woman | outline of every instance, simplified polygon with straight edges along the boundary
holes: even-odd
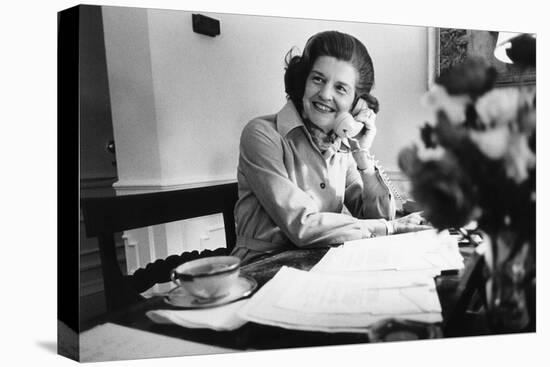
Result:
[[[374,71],[371,59],[364,45],[352,36],[335,31],[320,32],[309,39],[301,56],[292,56],[290,51],[286,59],[285,86],[288,102],[277,114],[256,118],[247,124],[241,135],[238,171],[239,198],[235,210],[237,225],[237,244],[232,254],[239,257],[245,263],[264,255],[294,248],[324,247],[358,239],[424,229],[421,216],[414,214],[395,220],[395,206],[392,194],[382,180],[369,151],[369,147],[376,132],[375,115],[378,111],[378,100],[369,93],[374,83]],[[346,112],[351,112],[355,120],[365,125],[355,138],[338,137],[335,132],[336,119]],[[343,213],[344,205],[351,215]]]

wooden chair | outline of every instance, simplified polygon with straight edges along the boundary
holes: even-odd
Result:
[[[237,183],[133,195],[81,199],[81,203],[87,237],[97,237],[99,246],[106,301],[108,311],[113,311],[143,298],[139,294],[157,283],[169,281],[169,271],[182,263],[199,257],[230,254],[236,243],[235,221],[233,212],[237,197]],[[206,250],[202,252],[192,251],[158,260],[137,271],[132,275],[123,275],[117,260],[115,248],[115,234],[122,231],[208,215],[222,212],[225,227],[226,247],[212,251]]]

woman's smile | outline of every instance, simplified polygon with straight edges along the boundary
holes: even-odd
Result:
[[[312,103],[316,110],[320,111],[322,113],[331,113],[335,111],[334,109],[320,102],[312,102]]]

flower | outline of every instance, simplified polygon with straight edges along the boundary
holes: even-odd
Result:
[[[534,168],[536,163],[536,158],[534,154],[530,149],[528,145],[527,136],[523,134],[513,134],[511,137],[510,146],[504,158],[504,162],[507,176],[512,179],[518,184],[523,182],[528,179],[530,170]]]
[[[536,157],[529,147],[526,134],[511,133],[509,128],[505,126],[486,131],[474,131],[470,132],[470,138],[485,155],[492,159],[502,159],[508,177],[518,184],[524,181],[528,178],[528,170],[534,168],[536,161]]]
[[[479,149],[481,151],[488,157],[492,159],[498,159],[503,157],[506,153],[509,147],[510,141],[510,129],[506,126],[499,126],[501,127],[486,131],[469,131],[470,138]]]
[[[412,196],[424,210],[426,216],[436,228],[462,227],[472,220],[476,220],[486,231],[493,232],[503,226],[508,226],[525,237],[534,238],[532,234],[536,192],[535,187],[536,158],[535,153],[536,117],[536,97],[535,88],[526,86],[499,88],[494,88],[496,71],[480,59],[473,59],[449,70],[437,80],[436,85],[426,93],[421,102],[433,110],[435,122],[426,122],[420,131],[423,147],[414,146],[402,150],[399,156],[399,166],[410,179]]]
[[[462,63],[453,68],[449,69],[446,73],[441,75],[437,80],[436,83],[444,87],[450,95],[468,95],[474,98],[492,89],[497,75],[495,68],[488,66],[487,62],[481,58],[468,58]]]
[[[475,104],[475,109],[482,123],[487,127],[492,127],[498,125],[504,125],[514,122],[517,118],[520,101],[520,91],[516,88],[504,88],[502,89],[495,89],[481,96]]]
[[[422,126],[420,130],[421,134],[421,138],[426,148],[434,148],[437,146],[437,142],[436,137],[434,131],[434,127],[427,123],[426,123]]]
[[[429,92],[422,97],[421,103],[426,107],[432,109],[434,112],[443,111],[452,124],[459,124],[465,121],[466,115],[466,111],[465,107],[471,102],[471,98],[466,95],[453,96],[449,94],[445,88],[437,84],[431,88]]]
[[[427,161],[432,160],[443,159],[445,154],[446,154],[446,150],[443,147],[439,146],[435,146],[437,147],[427,149],[425,148],[419,148],[417,152],[417,154],[418,158],[422,161]]]
[[[480,208],[476,207],[477,197],[476,187],[467,172],[462,170],[456,158],[448,152],[438,151],[435,155],[438,159],[424,158],[420,157],[417,147],[401,150],[399,157],[399,166],[411,179],[413,197],[419,201],[424,211],[423,215],[437,228],[447,228],[455,226],[461,227],[478,218],[480,214]]]

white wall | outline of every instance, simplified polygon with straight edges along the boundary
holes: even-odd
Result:
[[[149,32],[147,24],[147,13],[144,9],[132,8],[108,7],[103,9],[103,14],[107,69],[112,112],[113,130],[116,145],[117,163],[117,170],[119,181],[144,184],[159,183],[161,179],[161,167],[158,134],[158,125],[153,86],[151,62],[151,53],[149,47]]]
[[[103,12],[114,131],[117,148],[119,187],[187,185],[219,180],[235,179],[238,154],[238,140],[243,127],[252,117],[277,112],[285,102],[283,78],[285,53],[294,45],[302,49],[307,39],[320,30],[335,29],[352,34],[365,43],[374,61],[376,82],[373,94],[379,98],[382,107],[378,117],[379,134],[373,146],[374,152],[389,171],[397,170],[396,158],[399,149],[418,136],[418,127],[427,117],[417,103],[427,84],[427,28],[417,27],[222,14],[202,13],[220,20],[222,34],[214,38],[193,33],[191,13],[183,11],[104,7]]]

